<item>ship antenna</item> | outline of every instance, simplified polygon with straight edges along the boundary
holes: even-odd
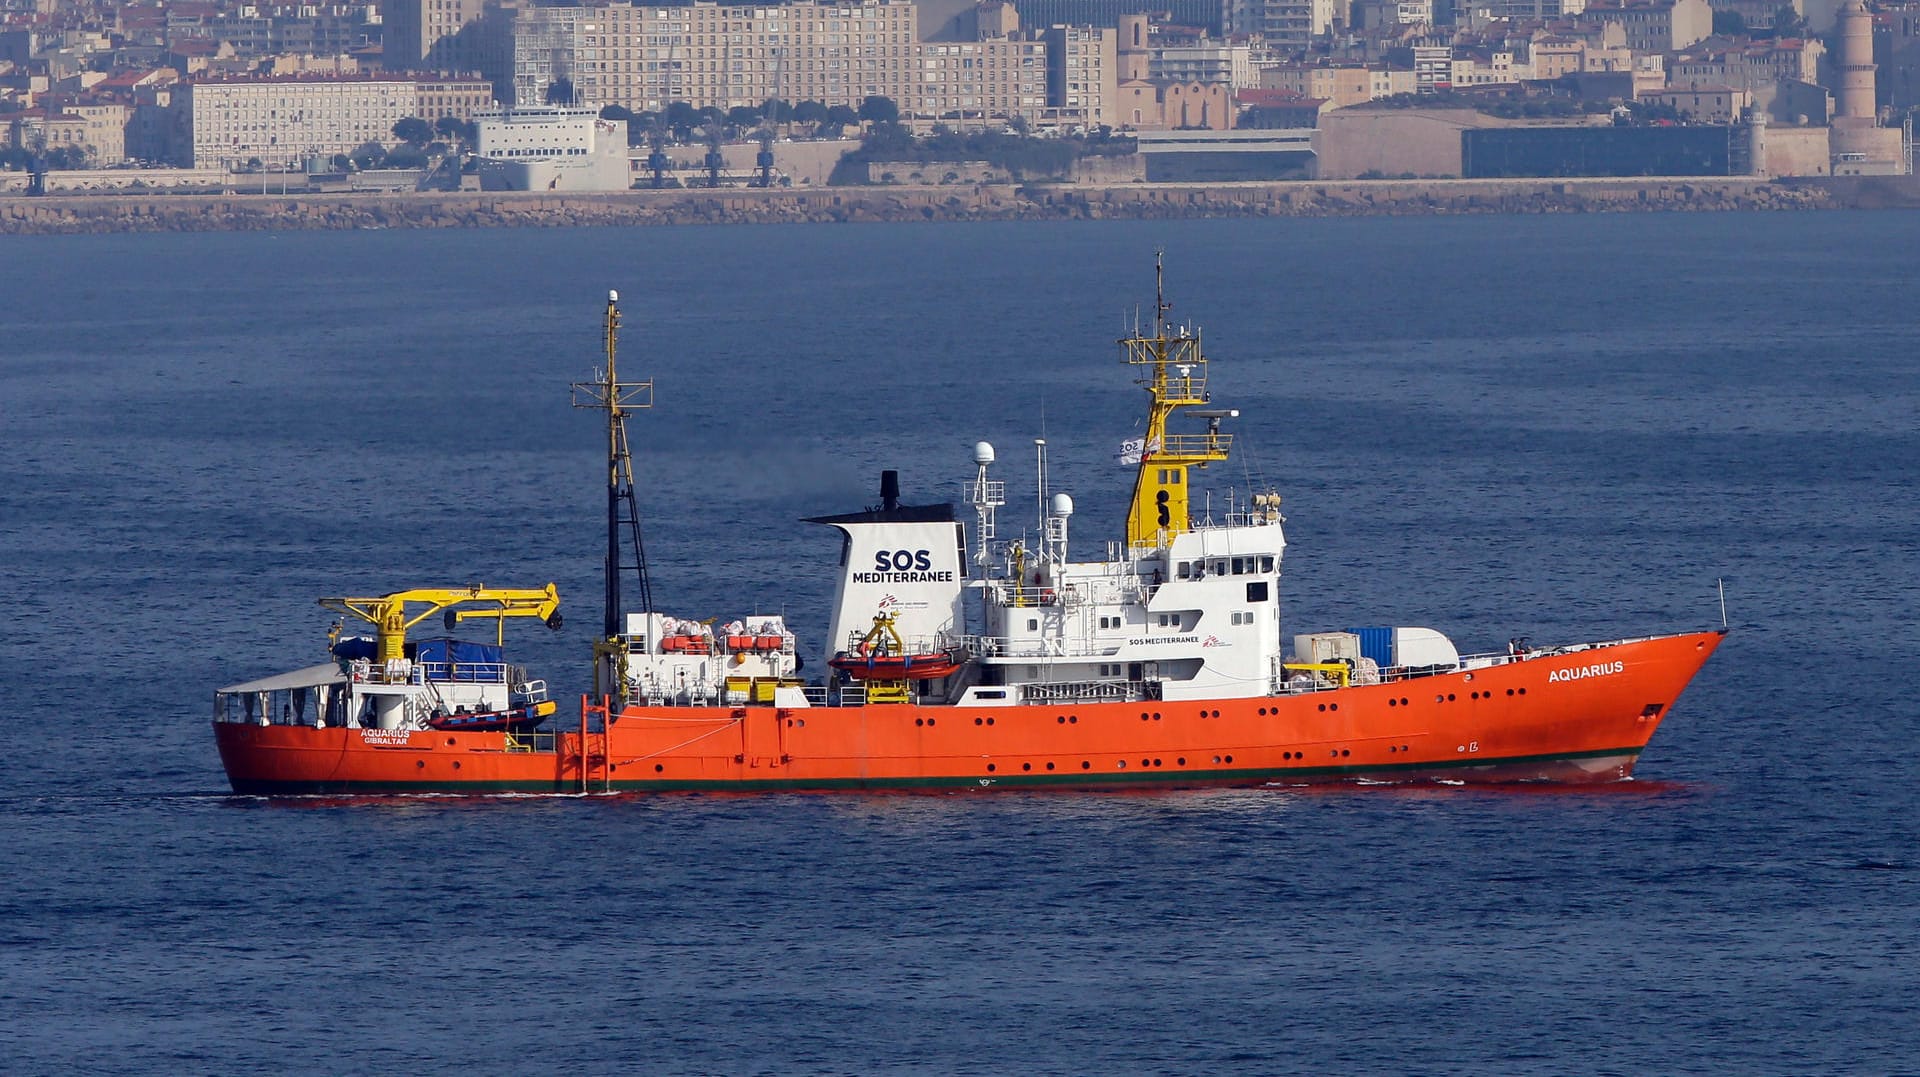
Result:
[[[596,382],[572,383],[573,407],[600,409],[607,413],[608,451],[607,492],[607,545],[605,561],[604,637],[610,641],[621,635],[621,572],[628,570],[636,572],[641,612],[650,615],[654,610],[635,493],[632,460],[626,426],[627,410],[652,408],[653,381],[620,382],[616,366],[617,337],[621,322],[617,291],[610,291],[604,321],[605,366]],[[632,561],[627,561],[623,546],[631,546]]]
[[[1724,582],[1724,578],[1717,578],[1717,582],[1722,620],[1722,625],[1723,629],[1728,627]]]
[[[1036,487],[1036,508],[1040,529],[1044,535],[1045,530],[1047,486],[1046,439],[1037,437],[1034,441],[1036,449],[1037,482]]]
[[[1155,249],[1156,291],[1156,336],[1165,339],[1166,316],[1172,305],[1164,298],[1164,283],[1163,266],[1164,246]]]

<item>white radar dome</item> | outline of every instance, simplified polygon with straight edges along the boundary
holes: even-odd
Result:
[[[973,459],[976,464],[983,466],[993,463],[995,459],[995,452],[993,446],[987,441],[978,441],[973,448]]]
[[[1067,493],[1055,493],[1052,498],[1052,505],[1053,515],[1060,517],[1070,517],[1073,513],[1073,501]]]

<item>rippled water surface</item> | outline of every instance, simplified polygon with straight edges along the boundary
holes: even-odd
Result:
[[[1920,214],[1820,214],[27,238],[0,240],[0,590],[12,607],[0,650],[9,749],[0,808],[0,1062],[8,1072],[1032,1071],[1890,1072],[1919,1066],[1913,660],[1920,647],[1920,328]],[[579,692],[598,611],[599,444],[592,415],[570,410],[565,383],[592,374],[605,289],[623,292],[623,365],[656,378],[659,406],[636,423],[658,600],[695,618],[784,610],[817,663],[837,545],[796,518],[869,504],[880,467],[899,467],[909,501],[953,497],[976,439],[995,441],[1014,494],[1001,529],[1022,527],[1031,438],[1045,436],[1083,554],[1119,530],[1125,474],[1110,461],[1142,403],[1111,343],[1151,301],[1153,248],[1165,246],[1175,317],[1205,326],[1217,400],[1242,410],[1230,479],[1275,483],[1286,497],[1288,632],[1366,623],[1431,624],[1472,650],[1718,625],[1722,578],[1733,634],[1662,727],[1632,782],[1597,790],[1358,787],[1093,795],[254,799],[227,796],[207,724],[213,687],[315,660],[328,619],[315,597],[439,584],[559,585],[571,617],[559,635],[521,633],[518,654],[567,694]]]

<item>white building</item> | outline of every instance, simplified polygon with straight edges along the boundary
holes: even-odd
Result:
[[[516,106],[485,111],[476,115],[478,171],[483,189],[522,191],[623,191],[631,185],[626,121],[601,119],[595,109],[557,106]]]
[[[1254,65],[1250,46],[1244,43],[1205,41],[1199,43],[1153,47],[1149,56],[1149,75],[1151,79],[1183,83],[1222,84],[1237,88],[1253,88],[1259,86],[1259,74]]]
[[[368,142],[391,146],[395,122],[418,113],[417,85],[409,78],[368,78],[277,78],[196,82],[183,86],[180,99],[190,140],[190,167],[244,167],[255,161],[269,168],[292,168],[308,158],[349,154]]]

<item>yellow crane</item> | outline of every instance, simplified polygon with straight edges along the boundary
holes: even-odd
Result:
[[[495,589],[476,584],[466,588],[404,590],[377,597],[336,597],[319,599],[321,607],[371,623],[377,630],[376,660],[382,663],[403,657],[407,630],[434,614],[445,611],[445,625],[451,630],[459,621],[491,619],[497,622],[496,642],[504,642],[504,620],[510,617],[536,617],[556,632],[562,626],[556,585],[550,583],[543,589]],[[409,606],[424,606],[416,613],[409,611]]]

